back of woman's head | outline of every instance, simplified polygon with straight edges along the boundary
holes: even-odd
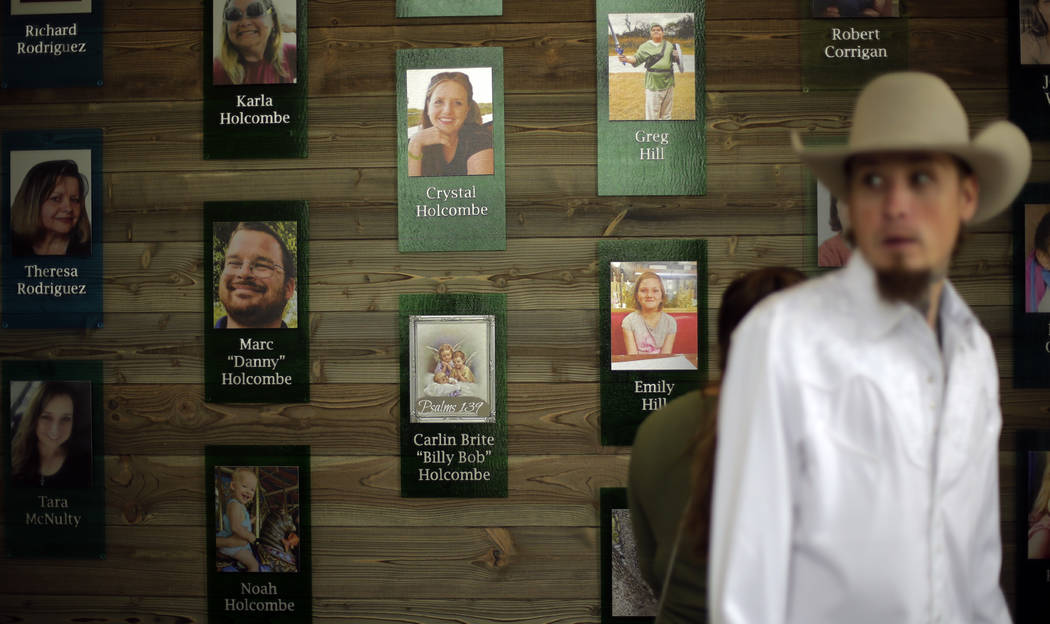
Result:
[[[13,234],[18,238],[30,242],[39,240],[45,231],[39,210],[61,179],[68,177],[78,181],[81,205],[86,205],[86,195],[89,191],[87,178],[80,173],[76,161],[66,159],[40,162],[32,167],[23,179],[12,203],[11,225]],[[90,220],[86,211],[82,209],[75,232],[78,242],[89,242],[91,233]]]
[[[796,284],[805,280],[805,275],[796,269],[785,267],[770,267],[752,271],[736,279],[726,288],[719,311],[718,324],[718,336],[720,365],[724,371],[727,364],[732,334],[736,327],[753,307],[768,295]]]

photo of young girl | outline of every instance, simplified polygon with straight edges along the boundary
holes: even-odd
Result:
[[[1047,291],[1050,284],[1050,204],[1025,205],[1024,295],[1026,313],[1050,313],[1050,295]]]
[[[612,370],[690,370],[698,368],[698,354],[697,263],[693,261],[663,261],[659,262],[610,262],[611,296],[610,314]]]

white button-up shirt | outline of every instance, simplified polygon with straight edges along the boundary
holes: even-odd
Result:
[[[709,567],[709,607],[715,624],[878,624],[1011,622],[999,584],[1001,560],[997,443],[1001,425],[997,369],[989,337],[951,285],[945,282],[939,310],[942,344],[914,306],[885,303],[877,294],[873,270],[856,252],[846,268],[768,298],[747,317],[735,332],[721,396]]]

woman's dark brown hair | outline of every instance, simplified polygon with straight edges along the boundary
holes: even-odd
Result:
[[[726,369],[730,350],[731,336],[737,326],[754,306],[770,294],[804,281],[805,277],[799,270],[785,267],[770,267],[749,272],[733,281],[724,292],[718,319],[719,362],[722,370]],[[689,507],[685,511],[685,522],[693,541],[694,554],[700,558],[706,558],[708,547],[715,450],[717,439],[717,419],[712,415],[694,436],[693,493]]]

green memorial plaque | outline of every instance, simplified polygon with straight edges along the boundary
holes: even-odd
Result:
[[[7,132],[3,134],[2,169],[3,207],[0,211],[3,226],[2,264],[3,272],[1,323],[3,328],[101,328],[103,323],[103,182],[102,131],[97,129]]]
[[[397,0],[397,18],[418,17],[465,16],[485,16],[502,15],[502,0]]]
[[[0,88],[31,88],[89,86],[103,86],[103,0],[3,0],[3,43],[0,58]]]
[[[859,89],[878,74],[908,69],[908,20],[901,16],[901,0],[800,0],[802,15],[802,90],[848,90]]]
[[[207,446],[204,488],[208,495],[206,520],[208,612],[210,621],[242,624],[247,622],[284,623],[308,623],[312,621],[312,579],[310,493],[310,454],[308,446]]]
[[[631,445],[638,427],[649,413],[664,406],[671,399],[699,387],[706,381],[707,359],[706,241],[681,239],[641,241],[605,240],[598,242],[600,335],[601,431],[602,445]]]
[[[301,402],[309,400],[308,214],[306,201],[274,201],[270,202],[205,202],[203,222],[204,256],[207,260],[203,305],[205,350],[205,400],[212,402]]]
[[[105,494],[103,434],[102,362],[54,361],[40,362],[14,361],[3,363],[2,374],[4,417],[3,422],[4,438],[7,442],[7,459],[4,463],[6,511],[5,541],[8,557],[105,558]]]
[[[506,297],[500,294],[472,294],[468,295],[401,295],[400,300],[399,329],[400,339],[401,441],[402,497],[507,497],[506,338]]]
[[[700,0],[597,0],[597,65],[598,195],[703,195],[706,191],[705,78],[704,2]]]
[[[430,251],[504,250],[506,246],[506,212],[503,101],[503,48],[483,48],[397,50],[398,138],[398,227],[399,250],[403,252]]]
[[[203,88],[203,159],[306,158],[308,152],[307,77],[307,1],[302,0],[208,0],[204,4],[205,37],[202,56]]]

